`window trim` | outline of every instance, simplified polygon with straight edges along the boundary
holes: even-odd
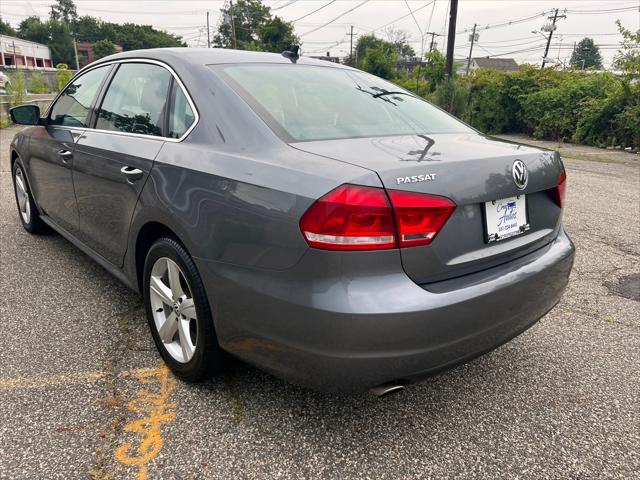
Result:
[[[171,138],[163,136],[159,136],[110,130],[96,129],[91,126],[82,128],[96,132],[135,137],[159,140],[176,143],[182,142],[191,132],[199,122],[200,118],[200,114],[187,89],[175,71],[167,64],[158,60],[138,57],[134,58],[118,59],[97,64],[82,70],[75,75],[58,95],[54,99],[46,111],[46,117],[48,119],[53,106],[57,103],[58,99],[66,90],[69,85],[78,78],[91,70],[108,65],[127,63],[145,63],[154,64],[162,67],[169,71],[175,83],[181,88],[194,113],[194,121],[181,137],[177,138]],[[101,105],[112,79],[117,68],[111,70],[102,82],[108,81],[107,86],[103,83],[100,88],[97,96],[90,110],[91,125],[95,124],[96,117],[95,110],[97,105]],[[58,128],[70,129],[71,128],[78,129],[78,127],[56,126]],[[168,112],[165,107],[165,118]],[[169,97],[167,97],[167,102],[169,101]]]
[[[108,64],[102,64],[77,74],[72,78],[50,104],[45,113],[45,117],[47,121],[47,125],[54,127],[61,128],[86,129],[90,127],[93,123],[95,108],[103,92],[105,84],[111,77],[113,72],[113,66]],[[53,110],[58,101],[76,80],[82,77],[90,71],[102,67],[107,67],[106,74],[101,81],[99,86],[95,94],[90,103],[85,121],[87,125],[82,127],[61,125],[50,123]]]
[[[99,129],[95,128],[99,119],[98,113],[102,107],[106,98],[107,93],[118,73],[122,67],[122,65],[117,65],[113,70],[100,92],[99,102],[96,102],[92,117],[92,123],[90,123],[90,128],[95,131],[103,132],[132,133],[130,132],[122,132],[118,130],[113,130]],[[167,109],[174,80],[172,75],[170,75],[168,81],[165,103],[161,111],[162,122],[161,135],[139,134],[155,138],[162,138],[167,139],[170,137],[166,137]]]

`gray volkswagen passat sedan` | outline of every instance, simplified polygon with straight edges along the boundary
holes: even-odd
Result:
[[[20,220],[29,233],[52,227],[131,288],[142,293],[151,331],[162,357],[178,376],[194,382],[222,370],[226,352],[293,382],[325,390],[358,391],[384,384],[404,384],[489,351],[527,329],[556,304],[566,286],[575,251],[561,224],[566,175],[558,154],[486,137],[418,97],[383,80],[348,67],[296,56],[211,49],[158,49],[116,54],[89,65],[75,76],[42,116],[36,106],[19,106],[11,112],[15,122],[29,125],[11,143],[11,162]]]

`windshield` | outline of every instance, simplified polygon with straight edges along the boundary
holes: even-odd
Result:
[[[225,66],[220,69],[221,75],[251,106],[271,128],[291,141],[300,141],[396,135],[472,132],[466,125],[418,97],[390,83],[369,74],[338,68],[298,65],[265,64],[239,64]]]

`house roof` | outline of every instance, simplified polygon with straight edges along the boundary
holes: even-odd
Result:
[[[518,65],[513,58],[500,58],[478,57],[474,57],[473,60],[479,69],[480,68],[495,69],[509,71],[513,71],[518,70]]]

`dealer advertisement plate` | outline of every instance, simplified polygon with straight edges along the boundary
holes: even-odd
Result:
[[[531,228],[527,221],[526,198],[525,194],[524,195],[486,202],[484,206],[486,223],[486,231],[485,240],[489,243],[506,239],[523,233]]]

